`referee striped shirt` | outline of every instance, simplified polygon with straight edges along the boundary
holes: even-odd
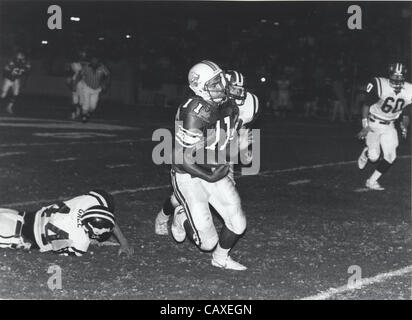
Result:
[[[93,69],[90,65],[89,63],[82,68],[83,79],[87,86],[93,89],[97,89],[101,87],[105,79],[106,79],[110,76],[110,72],[109,71],[104,65],[100,64],[97,68],[98,69]]]

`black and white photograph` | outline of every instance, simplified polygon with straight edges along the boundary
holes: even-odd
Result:
[[[102,1],[20,1],[0,0],[0,300],[152,300],[159,303],[149,306],[157,317],[204,318],[211,316],[254,316],[258,312],[253,300],[412,300],[411,126],[412,96],[412,2],[406,1]]]

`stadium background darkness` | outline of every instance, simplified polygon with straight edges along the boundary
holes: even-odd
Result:
[[[357,3],[341,2],[337,3],[325,2],[195,2],[77,2],[69,1],[53,3],[61,6],[63,14],[63,30],[48,30],[47,25],[49,2],[1,1],[0,6],[0,57],[9,56],[18,49],[23,49],[31,59],[40,59],[47,73],[51,75],[63,75],[67,64],[77,49],[84,47],[100,55],[105,63],[109,66],[120,61],[127,62],[133,76],[133,81],[139,81],[142,86],[152,88],[164,83],[185,84],[187,69],[202,58],[215,61],[226,68],[241,70],[246,76],[248,86],[257,90],[262,86],[271,86],[273,80],[286,70],[294,85],[292,90],[301,91],[316,77],[335,76],[357,85],[366,82],[371,76],[384,75],[387,62],[397,59],[405,62],[410,70],[411,41],[410,2],[361,2],[363,30],[349,30],[347,26],[347,6]],[[70,21],[70,16],[81,17],[79,22]],[[48,40],[48,45],[42,45],[41,40]],[[265,83],[260,82],[261,77],[268,79]]]

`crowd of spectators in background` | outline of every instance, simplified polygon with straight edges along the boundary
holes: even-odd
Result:
[[[351,121],[359,112],[363,88],[371,76],[384,75],[385,67],[391,59],[398,58],[409,61],[403,52],[410,52],[399,44],[409,45],[403,41],[402,22],[388,31],[387,21],[374,19],[374,26],[364,31],[352,31],[347,28],[345,20],[336,22],[333,18],[314,24],[309,12],[307,18],[259,19],[247,23],[231,20],[210,21],[193,18],[183,19],[171,19],[169,24],[160,25],[156,28],[145,27],[143,21],[140,31],[130,33],[128,38],[116,28],[106,28],[93,43],[87,40],[88,35],[72,29],[63,37],[57,38],[47,46],[27,45],[29,53],[42,59],[46,68],[50,74],[63,74],[65,62],[70,61],[69,51],[73,52],[86,43],[102,54],[103,59],[109,67],[120,62],[128,65],[128,74],[119,75],[114,73],[113,77],[128,77],[135,88],[143,87],[152,88],[159,87],[163,82],[185,86],[188,67],[202,59],[208,59],[228,68],[238,70],[245,75],[247,86],[258,95],[262,106],[266,107],[266,112],[280,118],[292,116],[311,117],[328,117],[333,121]],[[21,35],[17,34],[2,34],[2,43],[16,42]]]

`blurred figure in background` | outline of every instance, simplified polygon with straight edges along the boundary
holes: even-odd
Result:
[[[92,56],[90,60],[82,69],[81,74],[82,80],[80,81],[82,101],[81,106],[81,118],[82,122],[87,122],[96,109],[99,100],[99,96],[101,92],[106,92],[110,85],[110,73],[106,66],[102,64],[100,60],[96,56]]]
[[[28,73],[31,67],[30,63],[26,60],[26,56],[23,52],[19,51],[5,66],[3,70],[3,79],[4,77],[0,98],[1,107],[3,107],[3,103],[5,103],[10,89],[12,90],[12,94],[9,98],[9,100],[6,107],[6,111],[10,114],[14,114],[13,107],[18,96],[19,96],[23,81],[25,82]]]
[[[67,78],[66,83],[71,91],[72,97],[71,105],[72,104],[70,119],[75,120],[79,118],[81,114],[82,96],[82,90],[83,90],[82,86],[83,82],[81,82],[82,78],[82,71],[83,67],[87,65],[87,56],[86,51],[82,50],[77,53],[70,65],[70,76]]]
[[[278,108],[280,113],[280,117],[285,120],[287,112],[290,111],[291,107],[290,98],[290,91],[289,93],[290,86],[290,82],[285,73],[282,73],[281,77],[276,81],[277,85],[277,102],[276,104]]]
[[[336,121],[345,122],[347,106],[343,81],[339,78],[336,78],[332,80],[332,89],[331,100],[332,108],[331,121],[334,122]]]

